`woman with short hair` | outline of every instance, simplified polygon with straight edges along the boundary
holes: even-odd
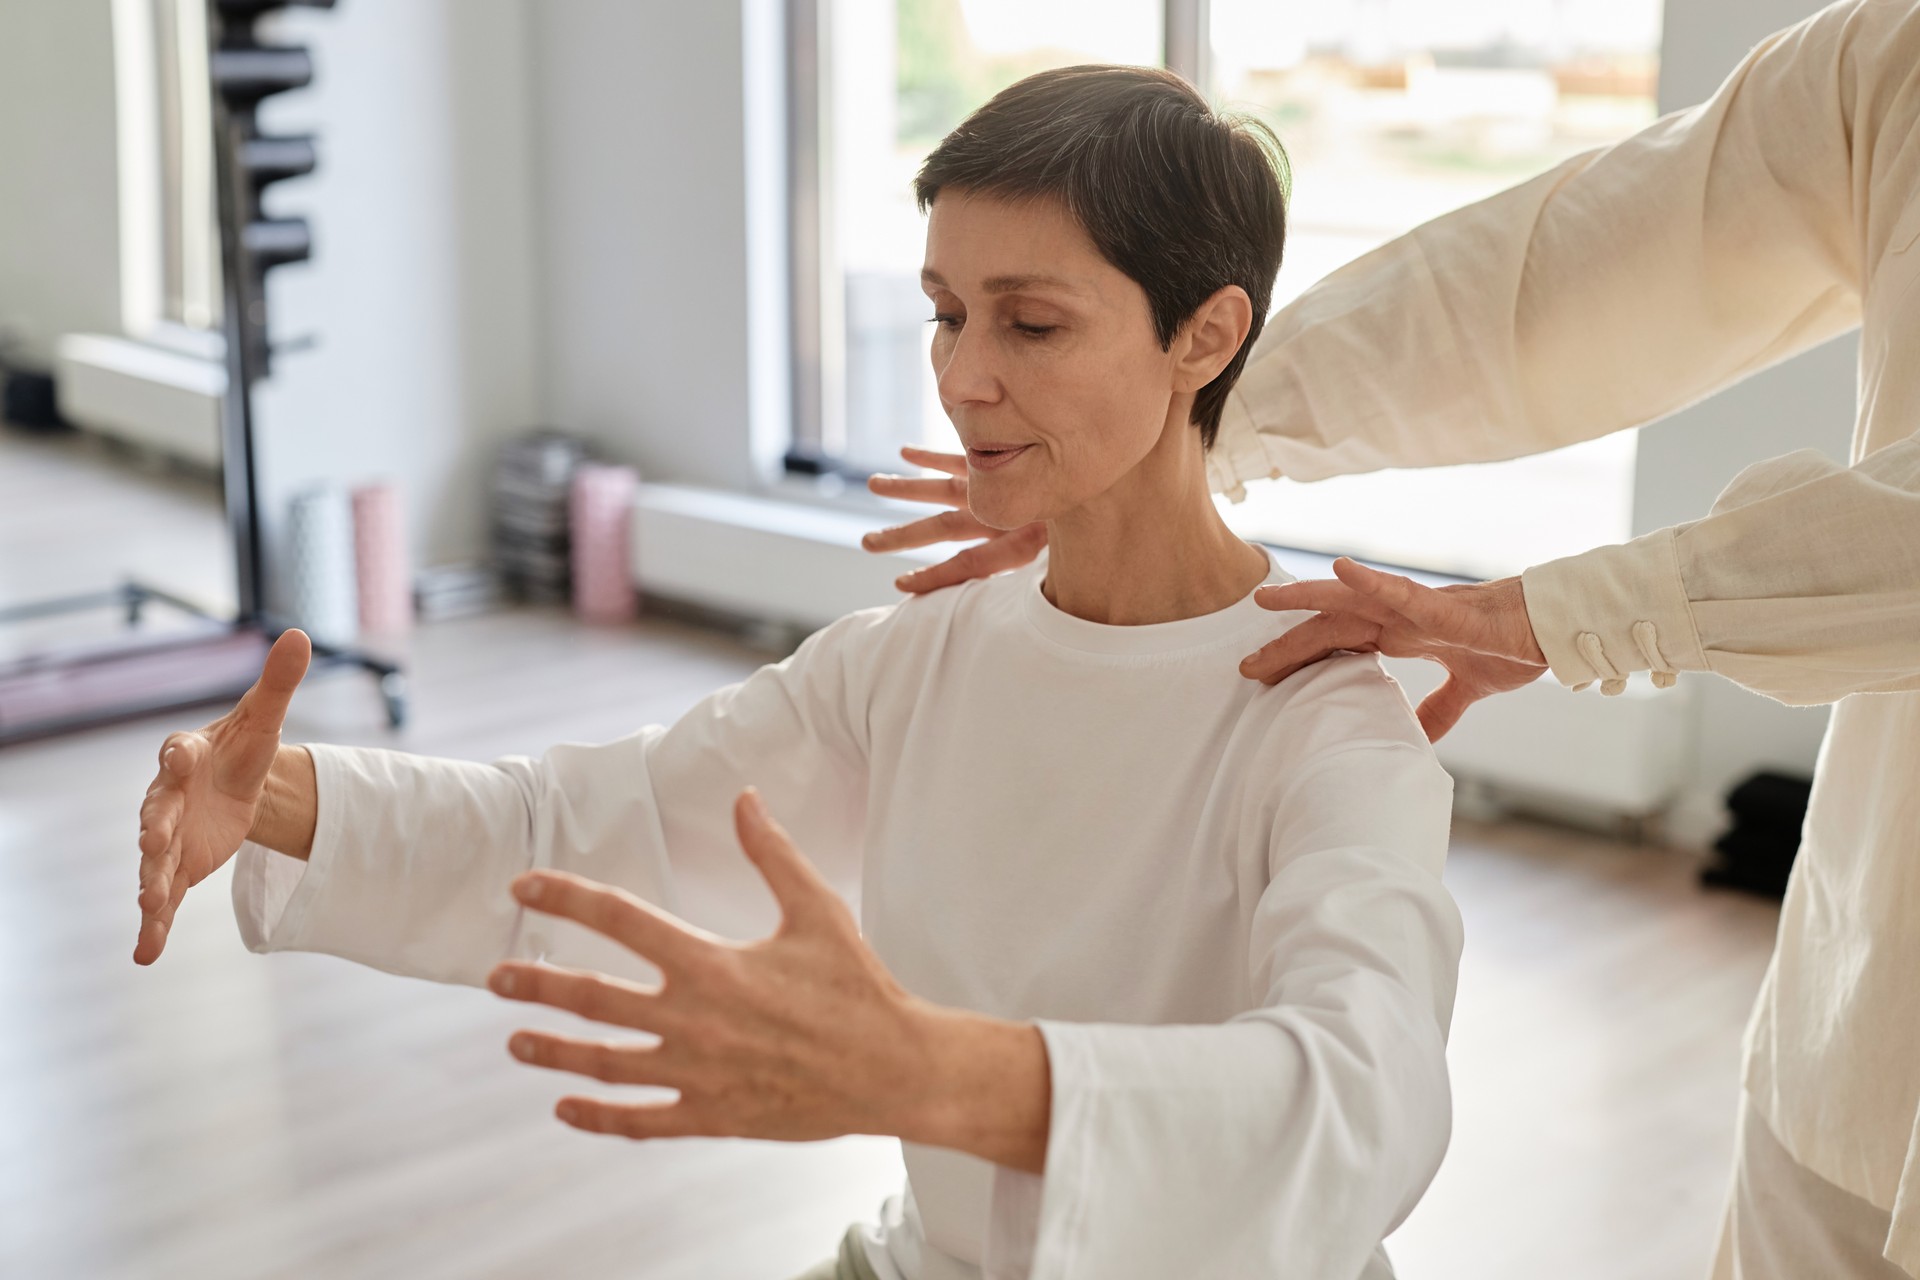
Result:
[[[909,1185],[818,1274],[920,1280],[954,1277],[1390,1276],[1381,1241],[1410,1211],[1439,1166],[1451,1120],[1445,1049],[1462,935],[1442,878],[1452,789],[1404,698],[1373,657],[1347,657],[1270,688],[1240,680],[1231,661],[1272,625],[1252,594],[1287,575],[1224,526],[1207,491],[1206,449],[1266,308],[1285,234],[1281,155],[1258,125],[1216,116],[1188,85],[1165,72],[1088,66],[1038,74],[997,96],[939,145],[919,175],[939,395],[968,449],[974,512],[1003,529],[1045,523],[1052,551],[1043,565],[847,618],[665,728],[486,765],[343,747],[274,747],[306,650],[296,632],[279,640],[260,685],[229,718],[169,740],[144,814],[141,962],[156,958],[181,895],[241,846],[233,900],[249,948],[321,950],[403,974],[478,984],[658,1035],[646,1048],[522,1031],[513,1051],[541,1066],[679,1091],[667,1105],[563,1099],[568,1123],[638,1138],[702,1134],[801,1139],[874,1132],[902,1138]],[[739,840],[783,910],[772,938],[743,947],[669,917],[676,862],[729,850]],[[795,848],[863,851],[860,927]],[[632,981],[636,955],[659,966],[660,983]]]

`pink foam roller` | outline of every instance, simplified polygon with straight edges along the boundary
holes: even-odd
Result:
[[[401,635],[410,630],[413,620],[413,603],[404,524],[398,489],[390,483],[376,483],[354,489],[352,500],[359,617],[362,632],[383,635]]]
[[[570,495],[571,566],[573,602],[576,615],[590,622],[618,622],[633,618],[637,610],[637,595],[632,574],[630,546],[631,512],[638,481],[636,473],[628,467],[584,464],[575,470]]]

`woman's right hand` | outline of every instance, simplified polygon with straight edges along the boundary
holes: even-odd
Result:
[[[945,506],[953,509],[872,533],[863,538],[863,546],[871,552],[884,553],[955,541],[985,539],[940,562],[902,575],[894,585],[907,593],[923,593],[1026,565],[1046,546],[1047,534],[1044,522],[1002,532],[973,518],[967,506],[968,470],[965,456],[908,447],[901,449],[902,458],[912,465],[945,473],[945,478],[875,475],[869,479],[869,490],[880,496]]]
[[[280,636],[267,657],[261,676],[230,712],[197,730],[169,734],[159,752],[159,769],[141,808],[139,898],[142,922],[133,958],[137,964],[151,964],[161,953],[176,912],[188,889],[225,864],[253,831],[280,744],[280,733],[291,697],[309,667],[312,647],[306,634],[291,629]]]

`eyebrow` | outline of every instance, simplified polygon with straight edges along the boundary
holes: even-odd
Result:
[[[1085,294],[1085,290],[1060,277],[1037,273],[994,276],[983,282],[982,287],[988,294],[998,294],[1021,291],[1033,288],[1051,288],[1074,294]],[[942,287],[950,287],[945,279],[931,269],[922,269],[921,278],[922,282]]]

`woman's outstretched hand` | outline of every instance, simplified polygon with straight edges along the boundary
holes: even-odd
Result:
[[[161,746],[158,771],[141,807],[139,899],[142,921],[133,958],[138,964],[151,964],[163,950],[174,916],[188,889],[226,863],[253,829],[280,744],[280,733],[291,697],[308,668],[312,649],[306,634],[292,629],[282,634],[269,652],[260,677],[230,712],[198,730],[172,733]]]
[[[510,999],[542,1003],[658,1038],[651,1042],[582,1039],[526,1029],[512,1035],[508,1049],[521,1061],[617,1084],[657,1086],[679,1091],[671,1102],[626,1103],[568,1095],[555,1107],[559,1119],[579,1129],[634,1138],[733,1136],[803,1142],[857,1133],[901,1136],[1036,1170],[1044,1166],[1049,1090],[1045,1045],[1037,1028],[934,1006],[905,992],[861,937],[854,916],[749,790],[734,805],[739,842],[774,893],[782,918],[772,937],[740,945],[697,930],[624,891],[555,870],[530,872],[514,880],[513,893],[527,908],[577,921],[635,951],[662,972],[657,988],[534,962],[504,961],[488,977],[491,990]]]
[[[1430,740],[1438,741],[1477,699],[1530,684],[1548,669],[1527,613],[1520,577],[1485,583],[1434,588],[1342,558],[1333,563],[1337,578],[1260,587],[1255,596],[1261,606],[1278,611],[1313,611],[1315,615],[1243,660],[1241,674],[1271,685],[1334,653],[1348,651],[1430,659],[1446,669],[1448,677],[1418,707],[1418,717]]]
[[[900,456],[911,465],[944,473],[944,477],[872,476],[867,485],[879,496],[946,506],[951,510],[865,535],[863,546],[871,552],[886,553],[948,542],[985,539],[941,562],[905,574],[896,580],[896,587],[908,593],[922,593],[1029,564],[1047,544],[1045,523],[1035,523],[1010,531],[994,529],[973,518],[967,506],[967,463],[964,456],[905,446]]]

